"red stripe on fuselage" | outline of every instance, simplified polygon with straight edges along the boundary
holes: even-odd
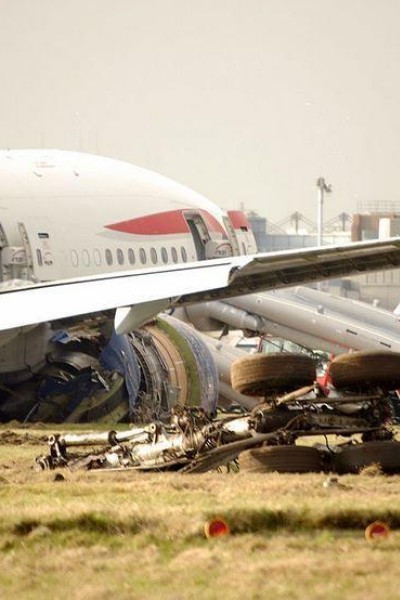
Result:
[[[234,229],[237,230],[243,228],[250,230],[250,226],[246,216],[243,211],[235,211],[231,210],[233,211],[227,211],[231,222]]]
[[[128,220],[107,225],[105,227],[112,230],[131,234],[142,235],[156,235],[183,234],[190,231],[186,220],[184,216],[184,210],[176,210],[172,211],[167,211]],[[209,231],[216,232],[225,233],[223,228],[217,219],[207,211],[201,210],[194,211],[188,210],[189,214],[196,212],[200,214],[203,218]]]
[[[188,232],[189,228],[181,210],[167,211],[111,224],[106,226],[106,228],[117,231],[127,233],[139,235],[156,235],[179,234]]]

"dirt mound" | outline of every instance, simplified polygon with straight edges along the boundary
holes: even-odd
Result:
[[[33,435],[28,432],[24,432],[22,433],[11,430],[6,430],[4,431],[0,431],[0,445],[11,444],[15,445],[28,444],[36,444],[47,441],[47,436],[37,436]]]

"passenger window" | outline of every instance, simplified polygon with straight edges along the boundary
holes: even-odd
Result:
[[[145,249],[144,248],[140,248],[139,252],[140,260],[142,264],[145,264],[147,260],[146,253]]]
[[[185,248],[183,247],[181,247],[181,257],[183,262],[187,262],[187,253]]]
[[[119,265],[123,265],[124,263],[124,256],[123,252],[121,248],[118,248],[117,251],[117,261]]]
[[[82,254],[82,258],[84,266],[89,267],[90,265],[90,259],[89,252],[85,249]]]
[[[128,251],[128,260],[131,265],[133,265],[135,262],[135,254],[133,249],[131,248],[129,248]]]
[[[70,254],[72,266],[77,267],[79,263],[79,259],[78,254],[76,250],[71,250]]]
[[[94,262],[96,266],[100,266],[102,261],[101,259],[101,255],[99,250],[97,249],[96,248],[93,252],[93,256]]]
[[[172,247],[171,252],[172,259],[174,263],[177,263],[178,261],[178,255],[177,251],[175,247]]]
[[[112,253],[110,249],[106,249],[105,252],[105,258],[107,265],[111,266],[113,264],[113,260]]]
[[[161,249],[161,255],[163,263],[166,264],[168,263],[168,253],[166,248],[164,247],[162,248]]]
[[[150,251],[152,263],[155,264],[156,264],[158,259],[157,254],[157,252],[155,248],[153,246]]]

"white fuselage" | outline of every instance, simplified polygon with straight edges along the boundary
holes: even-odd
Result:
[[[85,154],[59,151],[17,150],[0,152],[0,234],[1,268],[0,279],[4,282],[11,280],[51,281],[140,268],[159,267],[167,264],[197,261],[203,259],[256,252],[254,238],[242,217],[231,219],[217,206],[202,196],[179,184],[150,171],[119,161]]]

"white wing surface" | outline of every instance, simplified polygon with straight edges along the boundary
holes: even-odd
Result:
[[[0,330],[8,329],[121,307],[141,305],[141,315],[148,318],[164,307],[237,296],[263,290],[290,286],[396,267],[400,266],[400,237],[383,241],[363,242],[334,247],[326,247],[261,254],[253,256],[239,256],[148,270],[141,270],[43,283],[5,290],[0,293]],[[140,319],[128,319],[131,327],[139,323]]]

